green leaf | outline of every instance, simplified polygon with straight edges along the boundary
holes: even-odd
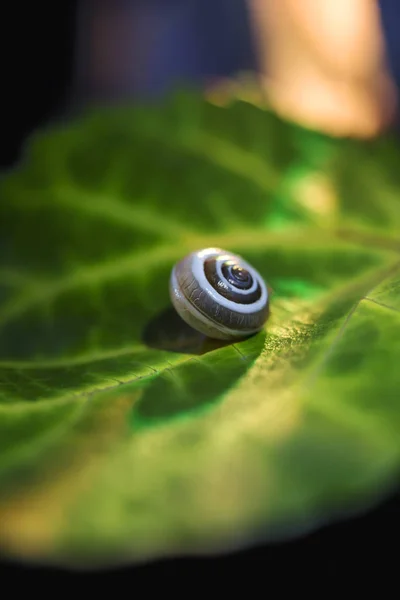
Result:
[[[24,158],[15,170],[3,176],[0,186],[0,544],[3,550],[17,556],[73,564],[107,564],[180,552],[206,551],[288,535],[330,519],[339,512],[363,508],[391,489],[400,467],[400,342],[400,255],[399,152],[391,140],[382,139],[367,143],[333,139],[286,122],[242,100],[220,108],[187,92],[160,106],[97,110],[61,127],[35,135]],[[172,265],[190,251],[210,245],[240,253],[260,271],[272,290],[271,314],[264,331],[244,341],[227,344],[205,339],[182,323],[169,304],[168,283]]]

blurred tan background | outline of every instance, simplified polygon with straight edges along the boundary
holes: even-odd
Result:
[[[397,105],[397,93],[386,64],[385,46],[379,6],[376,0],[249,0],[253,28],[255,32],[264,80],[272,102],[280,112],[305,123],[340,135],[371,136],[385,128],[394,118]]]

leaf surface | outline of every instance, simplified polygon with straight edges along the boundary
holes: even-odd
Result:
[[[332,139],[286,122],[242,100],[220,108],[189,93],[181,93],[161,107],[98,110],[57,129],[35,135],[21,164],[3,177],[0,186],[0,544],[7,553],[60,562],[102,564],[178,552],[204,551],[295,532],[329,519],[339,511],[364,507],[389,489],[398,474],[400,459],[400,341],[400,256],[399,151],[388,138],[366,143]],[[264,331],[244,341],[226,345],[206,339],[184,325],[170,307],[167,284],[173,264],[190,251],[215,245],[241,254],[261,272],[272,290],[271,314]]]

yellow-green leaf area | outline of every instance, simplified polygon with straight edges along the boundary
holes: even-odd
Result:
[[[191,93],[179,93],[161,105],[100,109],[33,136],[17,168],[1,176],[0,194],[0,547],[12,555],[66,564],[112,564],[167,554],[213,550],[291,534],[330,519],[339,512],[363,508],[391,489],[400,467],[400,342],[400,253],[399,152],[394,141],[384,138],[368,142],[333,139],[284,121],[270,112],[239,100],[220,108]],[[260,271],[270,288],[271,314],[262,332],[250,338],[227,344],[205,339],[185,325],[171,308],[167,286],[172,266],[187,252],[214,245],[241,254]]]

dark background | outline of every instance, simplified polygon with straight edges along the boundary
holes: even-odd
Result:
[[[133,586],[129,593],[137,593],[141,582],[162,582],[167,579],[178,588],[186,587],[184,576],[190,574],[193,588],[199,583],[213,584],[221,574],[229,582],[242,575],[248,579],[248,595],[268,594],[276,584],[282,590],[287,582],[293,586],[318,584],[323,595],[333,583],[348,575],[353,582],[364,581],[374,574],[387,582],[396,571],[398,560],[396,547],[400,530],[400,499],[397,494],[367,514],[327,526],[296,541],[258,547],[250,550],[212,558],[180,558],[158,561],[150,564],[97,573],[95,577],[101,580],[104,576],[118,578],[127,577]],[[22,143],[30,132],[50,120],[67,114],[72,101],[80,101],[82,88],[75,88],[81,60],[77,53],[76,34],[77,2],[10,2],[1,8],[1,119],[0,168],[9,168],[18,158]],[[125,90],[137,97],[153,97],[164,93],[176,80],[183,79],[198,83],[208,76],[232,75],[236,70],[257,68],[243,0],[136,0],[136,6],[162,5],[164,27],[158,24],[160,35],[145,63],[137,64],[132,57],[132,77],[126,84]],[[396,82],[400,85],[400,3],[396,0],[381,0],[382,16],[391,69]],[[25,586],[33,578],[45,576],[72,577],[65,571],[21,564],[5,559],[1,562],[2,575],[12,575],[14,590],[20,580]],[[263,588],[259,589],[261,579]]]

